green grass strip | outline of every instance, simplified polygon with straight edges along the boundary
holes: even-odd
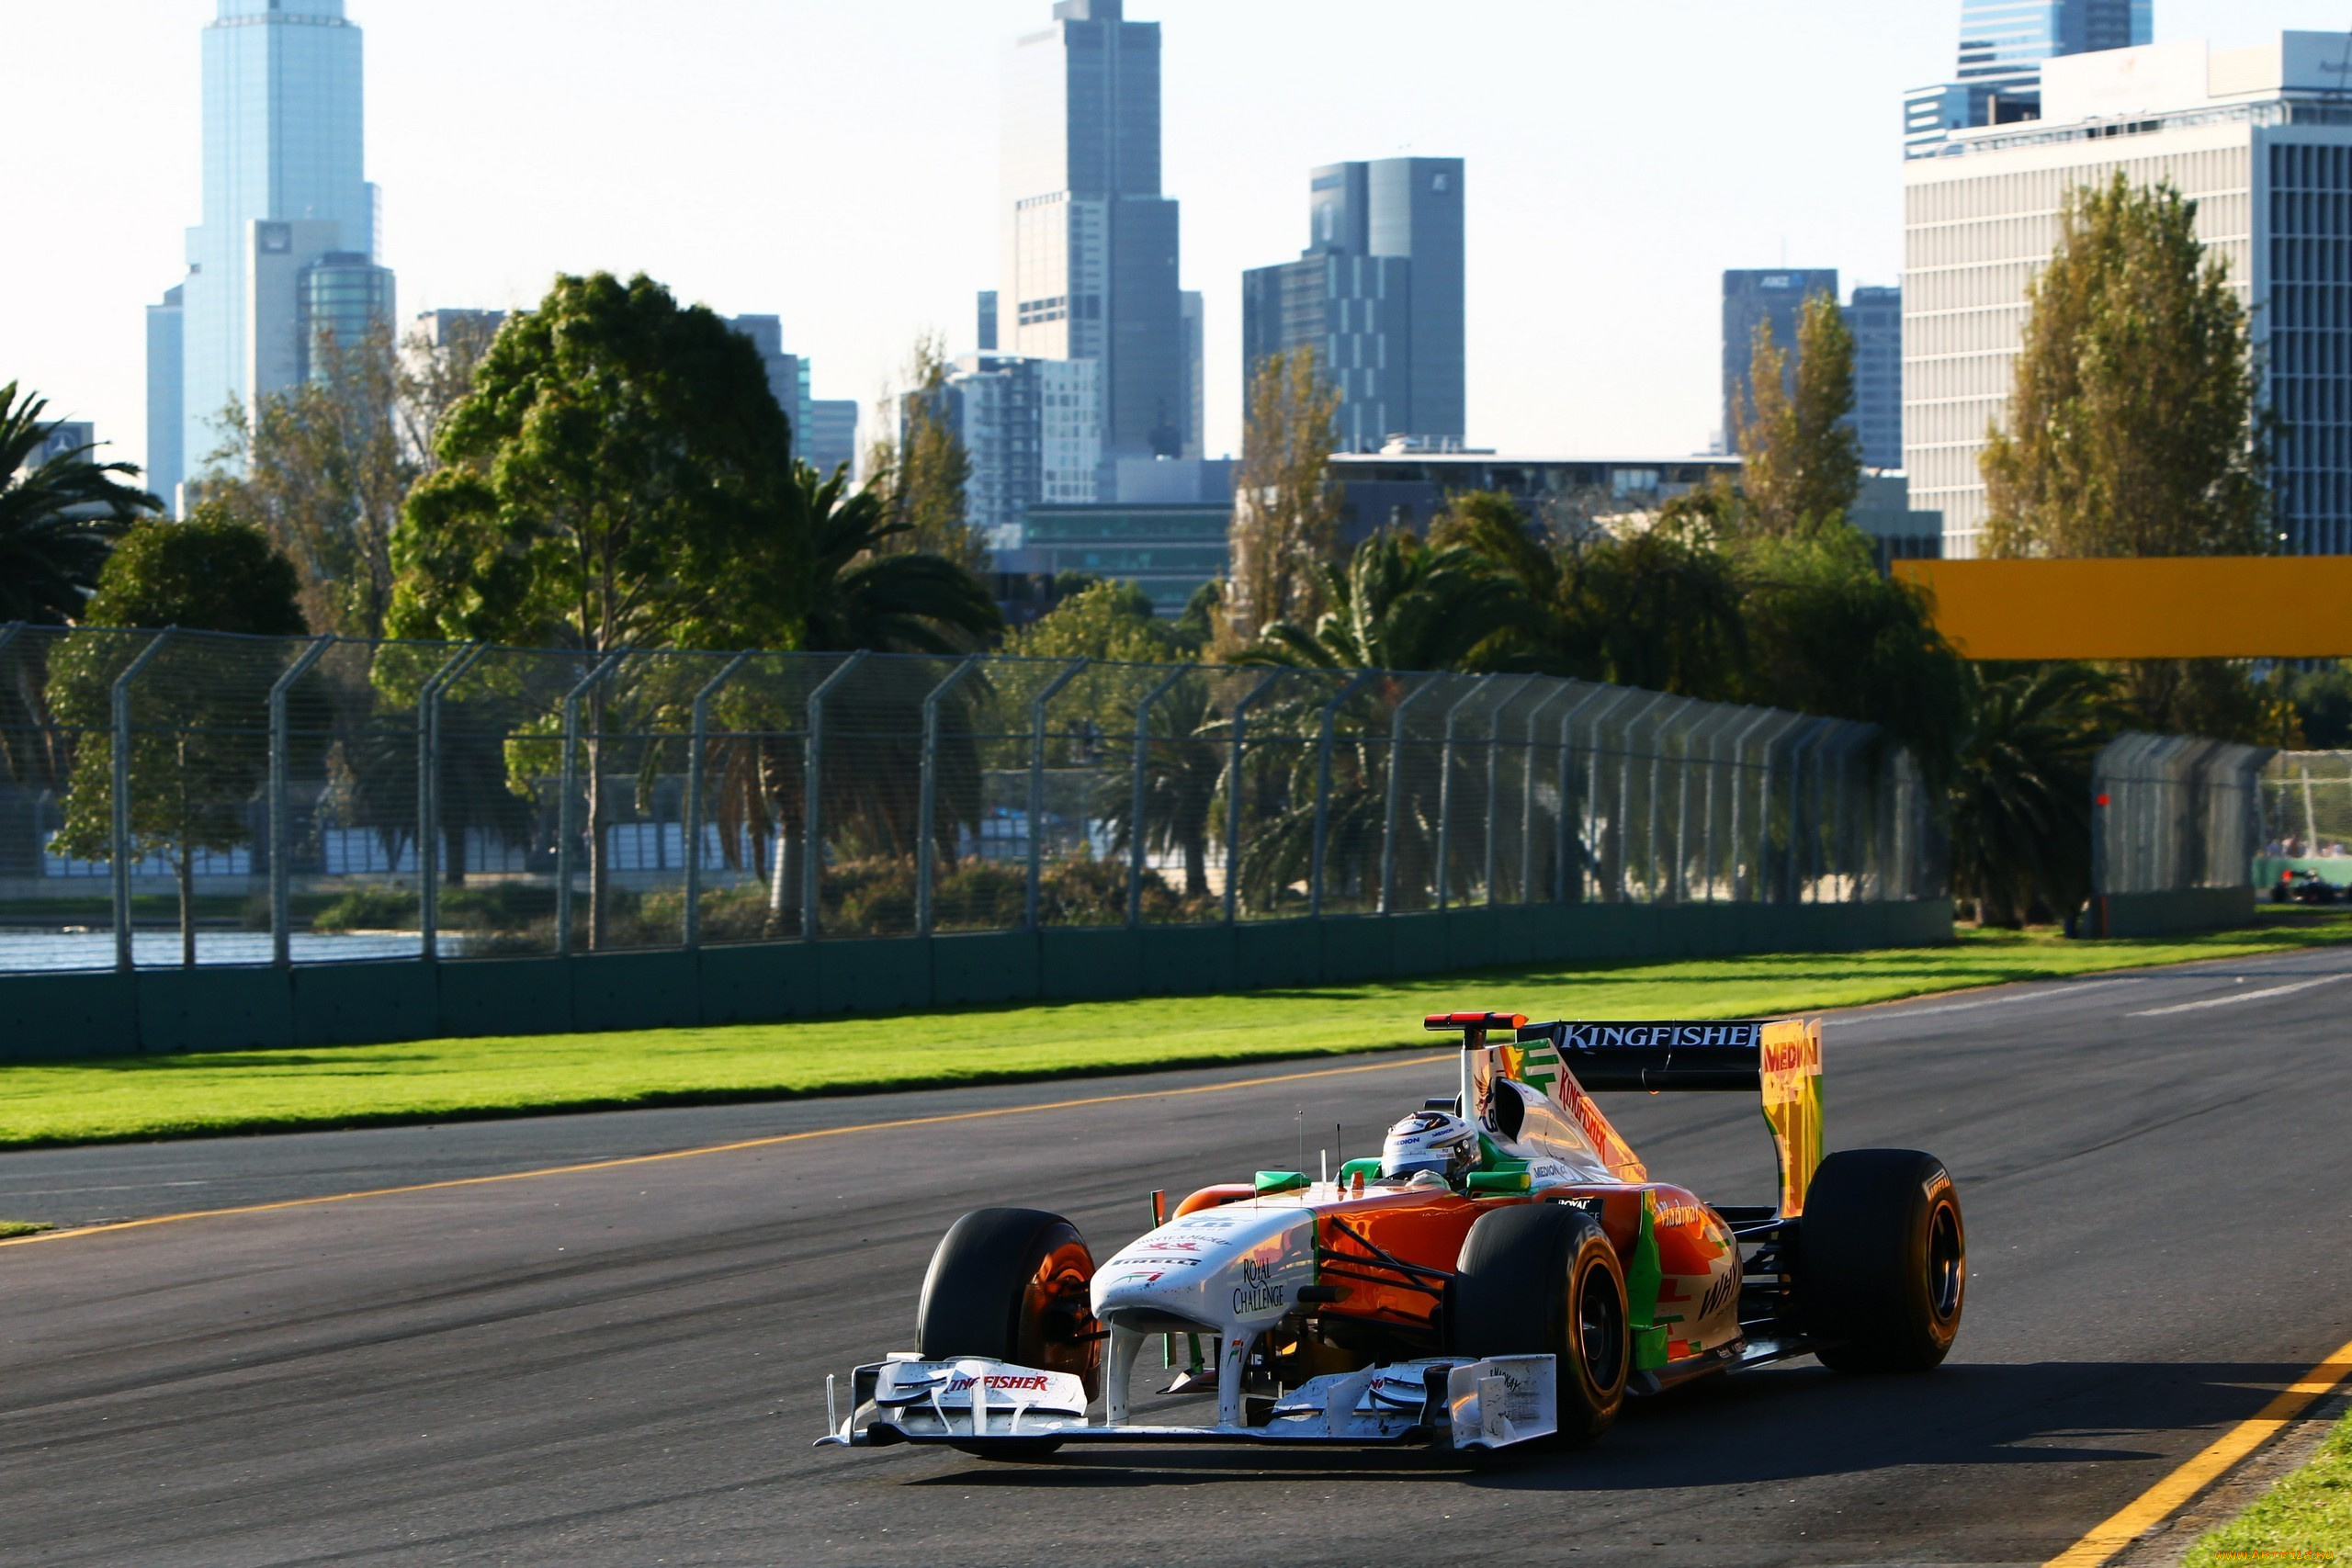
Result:
[[[2346,1417],[2308,1463],[2282,1479],[2244,1514],[2201,1537],[2185,1559],[2184,1568],[2222,1568],[2244,1563],[2334,1561],[2352,1557],[2352,1416]]]
[[[0,1220],[0,1239],[42,1233],[54,1228],[51,1224],[35,1222],[21,1222]]]
[[[187,1055],[0,1067],[0,1148],[348,1126],[915,1089],[1302,1057],[1427,1045],[1419,1021],[1429,1011],[1489,1007],[1549,1018],[1705,1019],[1794,1013],[1980,986],[2352,941],[2352,917],[2293,911],[2245,930],[2173,940],[2065,942],[2050,933],[1966,933],[1951,947],[1579,966],[1550,964],[1390,982],[1219,996],[975,1008],[938,1013],[618,1032],[425,1041],[401,1044]]]

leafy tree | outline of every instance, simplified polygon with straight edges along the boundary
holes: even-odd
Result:
[[[1023,657],[1064,659],[1081,658],[1102,661],[1147,663],[1177,661],[1189,657],[1171,625],[1157,618],[1151,599],[1131,582],[1108,581],[1092,584],[1062,600],[1055,608],[1035,622],[1008,635],[1002,651]]]
[[[1929,602],[1917,588],[1878,575],[1867,538],[1841,522],[1804,538],[1758,542],[1741,555],[1752,700],[1798,711],[1878,724],[1910,749],[1931,788],[1941,788],[1949,778],[1958,740],[1969,719],[1965,664],[1935,628]]]
[[[1969,721],[1956,751],[1949,792],[1954,893],[1975,901],[1980,924],[2015,929],[2039,906],[2065,920],[2070,935],[2091,890],[2092,769],[2097,754],[2120,726],[2113,678],[2084,663],[2061,663],[2004,673],[1968,663],[1961,666]]]
[[[2337,660],[2322,669],[2291,674],[2284,682],[2284,694],[2295,716],[2295,732],[2301,744],[2292,749],[2352,750],[2352,660]],[[2269,743],[2278,744],[2289,737],[2274,735]]]
[[[1593,528],[1539,540],[1514,502],[1505,495],[1475,493],[1456,498],[1432,531],[1434,539],[1473,550],[1510,584],[1520,601],[1515,613],[1498,618],[1496,637],[1479,646],[1480,666],[1583,678],[1718,700],[1737,695],[1747,659],[1742,590],[1732,562],[1697,528],[1668,522],[1620,538]]]
[[[2030,288],[2030,312],[2014,370],[2006,429],[1991,431],[1980,461],[1987,490],[1989,553],[2000,556],[2101,557],[2265,553],[2269,547],[2267,440],[2246,310],[2231,287],[2224,258],[2209,254],[2195,234],[2197,206],[2168,185],[2135,188],[2120,170],[2108,186],[2074,190],[2065,204],[2058,246]]]
[[[288,657],[277,643],[190,639],[168,645],[135,687],[130,814],[134,852],[168,861],[176,881],[184,964],[195,964],[194,865],[198,852],[232,851],[251,838],[250,804],[267,774],[267,739],[255,716],[255,692],[266,693]],[[85,616],[85,625],[237,633],[254,637],[292,637],[307,631],[297,604],[297,572],[259,529],[234,518],[216,502],[201,505],[187,523],[142,522],[122,537],[104,569]],[[57,849],[92,861],[110,858],[113,805],[111,684],[142,645],[139,640],[89,631],[70,636],[51,660],[49,700],[60,722],[86,733],[74,759]]]
[[[1308,624],[1321,607],[1317,592],[1328,581],[1323,568],[1338,555],[1342,489],[1329,477],[1329,458],[1336,445],[1339,395],[1321,376],[1312,347],[1268,355],[1252,372],[1231,534],[1229,579],[1224,593],[1219,649],[1229,653],[1252,645],[1272,624]]]
[[[893,529],[882,544],[888,552],[936,555],[972,573],[985,570],[989,561],[988,542],[968,525],[967,502],[970,460],[946,414],[948,367],[939,339],[928,335],[918,341],[907,376],[911,389],[899,399],[899,438],[877,443],[869,455],[869,488],[879,493]]]
[[[477,329],[438,347],[420,333],[401,345],[381,325],[347,345],[322,330],[312,353],[319,373],[291,388],[260,397],[252,411],[232,403],[219,421],[224,438],[199,489],[257,520],[301,573],[303,612],[312,625],[351,638],[382,637],[394,589],[391,540],[410,489],[435,468],[437,434],[466,394],[489,338]]]
[[[396,579],[389,624],[395,636],[559,647],[578,652],[583,671],[616,648],[669,646],[742,590],[741,558],[776,530],[775,511],[792,492],[789,424],[773,395],[755,348],[705,307],[682,308],[665,288],[640,275],[627,283],[601,275],[561,277],[538,307],[506,321],[477,370],[472,393],[449,416],[437,442],[443,468],[411,491],[390,544]],[[597,688],[587,720],[590,946],[604,946],[609,879],[601,739],[606,688]]]
[[[1790,393],[1785,354],[1775,345],[1770,321],[1759,322],[1755,334],[1747,409],[1735,434],[1743,462],[1737,518],[1742,534],[1768,538],[1795,537],[1844,520],[1860,492],[1860,441],[1852,424],[1854,343],[1837,301],[1825,292],[1804,301],[1798,327],[1798,364]]]
[[[81,618],[115,539],[138,517],[163,510],[160,501],[126,482],[141,472],[134,465],[94,462],[89,446],[32,461],[57,427],[42,420],[47,401],[12,383],[0,388],[0,624],[13,621],[52,626],[69,625]]]

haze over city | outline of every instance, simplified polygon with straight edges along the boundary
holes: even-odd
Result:
[[[1311,164],[1409,153],[1465,158],[1468,169],[1468,436],[1501,448],[1668,454],[1702,450],[1717,432],[1719,275],[1726,266],[1836,266],[1849,284],[1899,281],[1901,92],[1949,74],[1957,5],[1695,3],[1622,9],[1587,5],[1433,15],[1396,3],[1245,6],[1231,0],[1167,0],[1129,13],[1163,24],[1166,191],[1182,202],[1182,286],[1206,295],[1206,449],[1231,451],[1239,434],[1239,274],[1297,254]],[[1043,0],[842,6],[714,0],[646,26],[642,10],[597,0],[563,8],[354,0],[352,18],[368,29],[368,173],[384,190],[383,260],[399,273],[399,310],[529,304],[556,271],[644,270],[726,312],[779,314],[793,349],[814,361],[817,396],[874,403],[922,331],[940,332],[951,352],[971,348],[973,292],[995,285],[1000,69],[1012,39],[1042,25]],[[95,0],[46,12],[37,44],[0,55],[0,95],[50,139],[18,175],[17,214],[104,213],[0,257],[0,331],[15,374],[51,396],[54,414],[94,421],[112,457],[145,460],[143,307],[183,272],[183,231],[199,218],[198,39],[210,0]],[[2344,7],[2311,0],[2165,0],[2155,37],[2250,45],[2287,28],[2340,28]]]

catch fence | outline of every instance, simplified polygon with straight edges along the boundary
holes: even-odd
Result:
[[[2272,861],[2352,862],[2352,750],[2279,752],[2263,769],[2259,782],[2262,854]]]
[[[1236,923],[1536,904],[1871,904],[1940,897],[1943,859],[1912,759],[1872,727],[1562,679],[871,654],[571,652],[469,645],[250,638],[186,632],[0,628],[0,971],[583,953],[1078,926]]]
[[[2259,778],[2272,750],[2209,739],[2126,732],[2102,749],[2093,766],[2093,925],[2098,934],[2142,935],[2215,925],[2250,917],[2253,900],[2254,858],[2264,841]]]

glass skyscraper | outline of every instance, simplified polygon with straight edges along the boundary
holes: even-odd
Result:
[[[2041,62],[2053,57],[2131,47],[2152,40],[2152,0],[1963,0],[1958,62],[1958,81],[1971,90],[1972,124],[1985,125],[2038,115]]]
[[[1003,221],[996,337],[999,348],[1012,355],[1099,361],[1102,452],[1107,469],[1119,456],[1182,456],[1193,440],[1185,330],[1178,273],[1179,211],[1160,190],[1160,38],[1159,23],[1126,21],[1120,0],[1057,0],[1052,27],[1017,40],[1005,85],[1001,203]]]
[[[1464,164],[1462,159],[1404,157],[1319,166],[1309,175],[1310,245],[1297,262],[1249,270],[1243,276],[1245,387],[1261,361],[1277,352],[1311,345],[1324,377],[1340,395],[1340,443],[1345,451],[1378,450],[1391,435],[1458,445],[1465,431]]]
[[[203,34],[202,222],[188,231],[188,275],[179,288],[178,344],[158,343],[174,321],[168,310],[150,311],[151,482],[165,496],[219,442],[218,420],[224,409],[283,389],[311,372],[315,333],[331,330],[341,342],[392,316],[391,278],[376,259],[378,193],[364,175],[362,36],[339,0],[218,0],[218,13]],[[175,418],[181,428],[176,446],[153,425]],[[177,398],[164,383],[175,357],[179,366]],[[175,455],[181,472],[164,472],[164,462]]]

